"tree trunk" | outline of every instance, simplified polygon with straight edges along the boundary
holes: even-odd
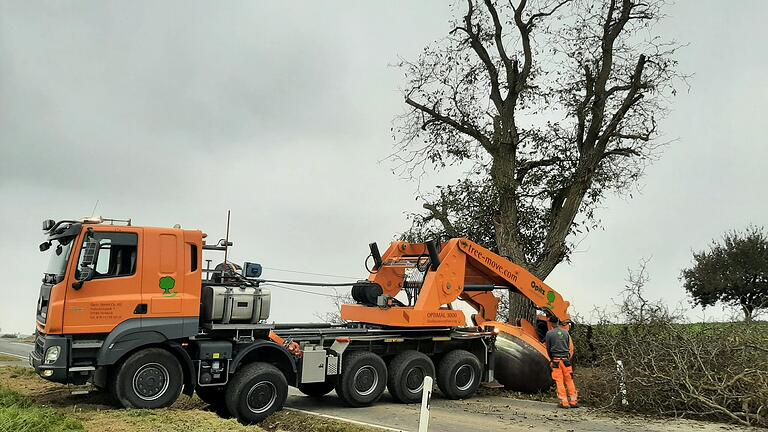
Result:
[[[741,304],[742,309],[744,314],[744,322],[747,323],[751,323],[753,319],[753,315],[754,307],[750,305],[746,304]]]
[[[496,186],[499,196],[499,209],[493,220],[498,248],[500,254],[525,267],[529,267],[519,236],[518,226],[519,220],[515,190],[517,186],[514,176],[515,169],[514,150],[509,142],[498,145],[498,150],[494,156],[490,174]],[[504,136],[510,139],[514,138],[508,135]]]

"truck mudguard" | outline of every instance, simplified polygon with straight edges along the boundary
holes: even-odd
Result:
[[[107,335],[97,355],[97,365],[101,366],[114,364],[126,354],[142,346],[158,344],[171,340],[186,338],[193,336],[197,333],[197,326],[198,318],[171,317],[167,318],[140,318],[125,320]],[[190,319],[195,321],[194,327],[189,325]]]
[[[296,378],[297,374],[296,362],[294,356],[285,348],[271,341],[262,340],[258,340],[245,346],[241,345],[231,364],[230,373],[235,372],[242,362],[252,356],[257,361],[274,362],[279,369],[289,378],[289,385],[291,377]]]

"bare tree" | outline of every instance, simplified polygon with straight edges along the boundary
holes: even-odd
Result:
[[[326,323],[337,324],[342,324],[345,322],[341,317],[341,306],[344,304],[352,304],[356,303],[352,297],[350,291],[345,291],[340,293],[338,289],[334,288],[334,294],[330,296],[333,306],[333,310],[329,312],[315,313],[315,317],[321,321]]]
[[[656,154],[659,144],[658,120],[665,115],[678,77],[674,55],[679,44],[662,41],[649,30],[662,16],[663,0],[609,0],[469,1],[446,38],[426,48],[417,60],[401,62],[407,77],[404,99],[410,110],[396,119],[395,134],[399,142],[393,157],[407,174],[417,176],[430,167],[441,169],[451,164],[468,168],[467,177],[424,198],[425,214],[415,216],[411,237],[419,233],[469,236],[528,268],[543,279],[571,252],[572,244],[569,235],[598,226],[595,209],[608,192],[627,193]]]

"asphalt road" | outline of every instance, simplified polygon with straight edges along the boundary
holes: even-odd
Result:
[[[29,354],[33,348],[33,345],[16,341],[11,339],[0,338],[0,353],[8,356],[15,357],[19,358],[19,360],[26,362]]]
[[[461,401],[446,400],[436,394],[432,400],[429,428],[430,432],[443,431],[453,432],[466,431],[551,431],[564,432],[568,431],[621,432],[678,432],[694,430],[705,432],[732,430],[755,430],[713,423],[678,420],[664,420],[606,413],[587,408],[560,410],[552,403],[514,399],[502,396],[484,395]],[[403,405],[394,402],[386,391],[378,403],[370,407],[360,408],[347,408],[333,392],[322,398],[310,398],[291,388],[285,406],[289,409],[380,427],[392,431],[418,431],[419,405]],[[27,355],[32,349],[32,345],[0,338],[0,353],[19,358],[19,364],[26,364]]]
[[[588,408],[565,410],[558,409],[553,403],[514,399],[500,396],[484,395],[461,401],[442,399],[438,394],[432,399],[429,426],[429,432],[442,431],[450,432],[471,431],[502,431],[523,432],[538,431],[569,432],[580,431],[603,432],[615,431],[626,432],[679,432],[695,430],[699,432],[722,432],[726,430],[754,430],[728,426],[722,424],[679,420],[662,420],[624,415],[611,415]],[[418,430],[419,405],[405,405],[394,403],[387,392],[376,405],[364,408],[351,408],[344,406],[334,393],[320,399],[305,397],[292,387],[286,406],[307,412],[356,421],[367,424],[386,427],[390,430],[414,431]]]

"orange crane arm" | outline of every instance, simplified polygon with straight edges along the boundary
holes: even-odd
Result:
[[[379,286],[381,295],[394,298],[406,285],[406,270],[425,263],[428,256],[430,268],[426,272],[418,294],[418,299],[412,307],[400,306],[369,307],[372,305],[342,305],[342,318],[346,320],[407,327],[460,326],[466,323],[463,312],[445,307],[460,298],[477,310],[484,321],[495,321],[499,302],[492,292],[495,288],[512,288],[531,300],[539,309],[544,310],[564,321],[570,319],[567,310],[569,305],[560,294],[522,267],[465,238],[455,238],[445,243],[438,254],[432,244],[415,244],[395,241],[379,259],[373,273],[369,276],[368,281],[372,287]]]
[[[539,308],[552,314],[562,321],[566,321],[570,319],[568,312],[569,302],[565,301],[560,294],[530,272],[524,268],[489,250],[477,244],[466,239],[453,239],[458,243],[458,248],[466,254],[468,262],[468,267],[472,266],[479,270],[486,269],[488,274],[500,278],[530,300]]]

